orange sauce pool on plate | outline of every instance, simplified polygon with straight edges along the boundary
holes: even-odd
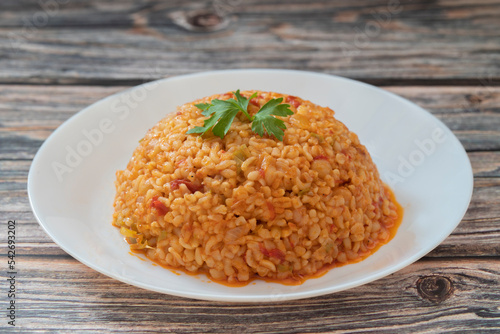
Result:
[[[400,204],[396,200],[394,193],[387,186],[386,188],[391,200],[396,206],[398,217],[393,226],[388,228],[389,234],[388,238],[384,241],[380,241],[375,247],[362,256],[353,260],[349,260],[343,263],[336,261],[331,264],[326,265],[316,272],[315,274],[290,278],[283,280],[273,279],[257,276],[251,277],[248,281],[242,282],[234,282],[220,281],[209,277],[207,272],[203,271],[194,273],[182,268],[167,266],[149,258],[154,266],[160,266],[171,271],[173,274],[180,275],[179,271],[194,277],[199,278],[199,274],[206,274],[208,281],[203,280],[203,282],[210,283],[211,281],[230,287],[242,287],[251,283],[256,280],[262,280],[266,282],[293,286],[300,285],[309,279],[313,279],[321,277],[334,268],[341,267],[346,265],[360,262],[372,255],[381,247],[394,238],[402,222],[404,210]],[[141,257],[133,253],[145,255],[145,250],[131,250],[130,254],[139,258],[143,261],[147,261]]]

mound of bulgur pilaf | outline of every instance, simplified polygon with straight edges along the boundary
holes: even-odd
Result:
[[[283,118],[287,128],[282,142],[271,136],[260,137],[251,130],[251,124],[241,113],[237,115],[224,139],[211,135],[187,135],[186,130],[203,124],[203,116],[194,103],[209,103],[214,99],[226,100],[233,97],[232,93],[211,96],[179,107],[176,113],[170,114],[148,132],[134,153],[125,170],[117,172],[114,225],[120,228],[133,250],[142,250],[151,260],[171,268],[181,268],[190,272],[206,272],[212,279],[230,282],[245,282],[257,277],[279,280],[300,280],[316,273],[326,266],[351,262],[371,254],[376,247],[388,240],[389,230],[398,219],[397,204],[391,200],[390,192],[383,183],[366,149],[346,126],[335,119],[333,111],[293,96],[257,91],[258,95],[249,102],[248,113],[253,116],[269,99],[283,97],[295,114]],[[244,91],[242,95],[248,97],[255,91]]]

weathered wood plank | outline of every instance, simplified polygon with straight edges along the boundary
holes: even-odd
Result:
[[[0,141],[2,145],[0,148],[0,159],[33,159],[33,158],[45,139],[56,129],[54,127],[49,129],[41,130],[37,129],[18,131],[9,131],[11,130],[0,129]]]
[[[439,87],[417,86],[406,87],[398,86],[390,86],[384,87],[384,89],[401,96],[415,103],[436,115],[445,114],[473,114],[477,115],[483,113],[487,114],[500,112],[500,87],[487,86],[487,82],[479,83],[478,81],[478,85],[465,87],[443,86]]]
[[[166,2],[160,2],[153,0],[123,0],[119,2],[110,1],[106,2],[94,0],[78,1],[57,0],[50,2],[32,0],[28,1],[4,0],[1,5],[3,10],[0,14],[1,27],[23,27],[31,23],[34,28],[65,27],[77,26],[92,27],[114,26],[125,27],[136,27],[141,25],[158,26],[173,25],[168,14],[174,11],[186,11],[203,9],[212,10],[221,15],[228,14],[262,16],[277,18],[285,15],[292,20],[319,19],[327,15],[334,19],[332,23],[340,22],[344,23],[363,22],[367,20],[377,20],[382,23],[389,23],[401,18],[417,24],[424,22],[438,28],[446,27],[457,21],[465,27],[479,29],[490,23],[497,23],[496,16],[500,11],[498,1],[493,0],[469,1],[437,1],[387,2],[383,0],[347,2],[337,0],[331,1],[318,1],[292,0],[285,3],[278,1],[268,1],[264,2],[256,0],[209,3],[202,4],[196,1],[173,0]],[[383,13],[392,16],[386,18]]]
[[[11,181],[14,180],[27,182],[27,177],[31,163],[31,160],[0,160],[0,182],[8,182],[7,180]]]
[[[78,92],[78,87],[44,86],[15,86],[2,85],[0,89],[0,143],[0,159],[32,159],[43,142],[57,127],[80,110],[100,99],[126,88],[127,87],[105,87],[83,88]]]
[[[122,91],[130,87],[119,86],[115,87],[84,87],[62,86],[42,86],[20,85],[0,85],[0,127],[22,129],[37,127],[46,128],[53,128],[58,126],[72,115],[96,101],[119,91]]]
[[[270,296],[271,304],[229,304],[194,300],[165,295],[133,287],[102,275],[70,258],[51,258],[19,257],[19,271],[22,278],[18,293],[19,299],[23,301],[19,314],[19,330],[23,333],[41,331],[63,331],[68,328],[76,328],[81,331],[101,331],[124,332],[139,331],[143,333],[164,332],[187,333],[211,332],[266,333],[301,333],[335,331],[382,333],[437,333],[458,332],[465,329],[476,332],[498,332],[500,328],[498,304],[500,297],[500,286],[497,281],[500,274],[500,263],[498,259],[483,260],[479,259],[457,260],[451,263],[446,258],[420,261],[394,274],[369,284],[349,290],[319,297],[289,302],[284,302]],[[285,289],[294,288],[277,285]]]
[[[9,0],[0,14],[0,20],[4,28],[0,29],[0,82],[8,83],[117,84],[136,84],[143,81],[162,77],[208,70],[234,68],[274,68],[303,69],[341,75],[379,84],[394,82],[422,83],[433,82],[456,84],[500,84],[500,53],[497,41],[500,36],[500,6],[497,2],[484,0],[476,2],[428,1],[397,2],[398,6],[392,7],[387,0],[360,1],[355,4],[338,1],[295,1],[291,3],[251,1],[217,1],[204,5],[214,11],[214,4],[227,4],[219,12],[236,19],[224,30],[211,33],[194,33],[177,26],[171,16],[180,11],[188,11],[205,6],[194,1],[186,2],[129,1],[102,4],[99,0],[63,2],[50,16],[33,1],[30,6],[18,5]]]
[[[56,128],[75,113],[96,101],[104,97],[125,89],[127,87],[51,86],[12,86],[0,85],[0,140],[2,144],[0,148],[0,159],[32,159],[43,142],[52,132]],[[411,100],[433,113],[452,129],[467,150],[500,150],[500,113],[498,109],[500,98],[500,87],[475,87],[387,87],[387,89]]]
[[[142,15],[150,15],[157,11],[162,11],[156,15],[165,12],[182,9],[191,9],[201,6],[192,1],[170,0],[167,2],[159,3],[153,0],[143,1],[134,0],[108,1],[85,1],[77,0],[69,1],[65,0],[45,1],[27,1],[5,0],[1,2],[3,10],[0,13],[0,27],[21,27],[31,23],[35,27],[73,27],[77,26],[92,27],[101,27],[105,26],[122,27],[134,27],[134,13],[139,13]],[[165,20],[159,24],[166,25]]]
[[[470,152],[468,155],[471,162],[475,177],[496,177],[500,176],[500,152]]]
[[[469,209],[464,218],[465,219],[472,219],[482,217],[480,218],[489,219],[500,217],[500,179],[496,178],[479,178],[474,180],[474,190]]]
[[[497,23],[496,14],[500,12],[498,1],[493,0],[467,1],[414,1],[388,2],[381,0],[348,2],[337,0],[330,1],[320,0],[313,1],[293,0],[287,2],[250,0],[246,1],[221,1],[217,3],[202,3],[192,0],[171,0],[167,2],[161,2],[154,0],[142,0],[100,1],[94,0],[84,1],[80,0],[30,1],[3,0],[2,5],[2,12],[0,13],[1,27],[23,27],[30,23],[37,28],[82,26],[87,27],[101,27],[105,26],[134,27],[146,23],[150,26],[162,26],[171,25],[172,21],[167,19],[171,11],[186,11],[203,9],[212,10],[222,15],[227,14],[278,17],[285,15],[294,20],[303,20],[309,18],[320,18],[328,15],[335,19],[334,22],[361,22],[371,19],[389,23],[396,19],[405,19],[416,24],[425,22],[436,27],[442,27],[458,21],[466,27],[479,29],[490,23]],[[398,17],[386,18],[382,13]],[[147,20],[139,22],[138,17]]]

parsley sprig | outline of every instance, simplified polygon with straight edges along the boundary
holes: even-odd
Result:
[[[196,133],[203,134],[211,129],[213,134],[222,138],[226,135],[236,115],[241,112],[245,115],[252,124],[252,130],[262,137],[266,132],[270,135],[275,136],[278,140],[282,141],[286,126],[284,122],[273,116],[288,116],[294,113],[289,109],[290,105],[286,104],[282,104],[283,98],[272,99],[262,106],[255,116],[250,116],[247,110],[249,102],[252,98],[256,97],[257,93],[252,94],[248,99],[241,95],[238,89],[234,94],[236,99],[233,98],[226,100],[213,99],[210,103],[202,103],[194,105],[202,110],[202,115],[210,118],[204,120],[203,128],[198,126],[188,130],[187,134],[192,134]]]

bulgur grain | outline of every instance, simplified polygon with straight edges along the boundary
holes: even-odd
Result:
[[[236,117],[224,139],[211,135],[186,135],[187,129],[203,125],[203,117],[194,103],[208,103],[215,98],[224,100],[233,97],[228,93],[204,98],[179,107],[177,113],[168,115],[147,133],[125,169],[116,173],[116,195],[114,205],[113,225],[127,229],[127,234],[137,237],[127,239],[133,250],[144,251],[147,256],[160,264],[193,272],[205,272],[214,279],[230,282],[244,282],[256,277],[284,280],[292,280],[313,274],[326,266],[345,263],[362,259],[390,238],[390,228],[400,219],[396,203],[383,183],[365,147],[359,142],[358,137],[335,118],[332,110],[293,96],[295,114],[283,119],[287,127],[282,142],[271,136],[260,137],[251,131],[251,123],[243,117]],[[261,106],[271,99],[283,97],[285,102],[290,96],[269,92],[257,91],[257,103]],[[248,111],[253,116],[260,107],[250,104]],[[248,98],[253,91],[240,93]]]

